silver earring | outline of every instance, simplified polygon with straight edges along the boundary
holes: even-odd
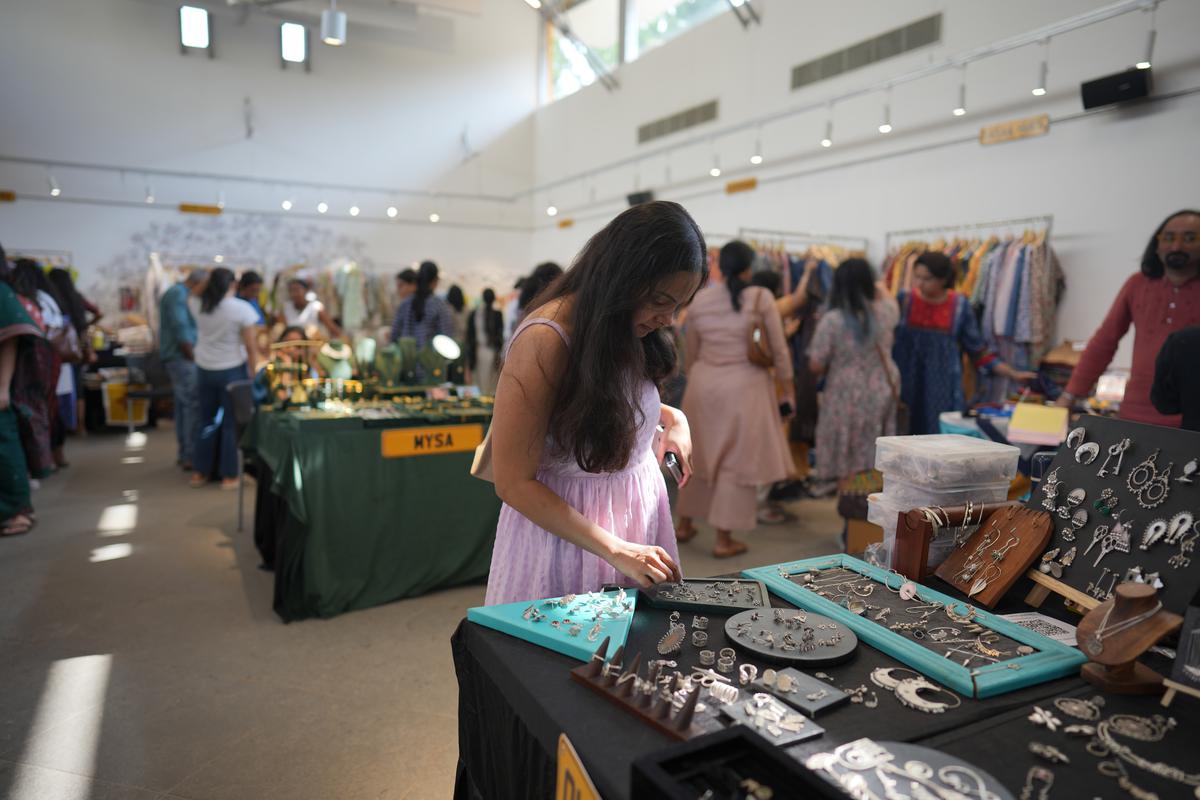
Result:
[[[1200,467],[1200,461],[1194,457],[1183,466],[1183,474],[1179,477],[1175,479],[1177,483],[1189,484],[1193,483],[1192,477]]]
[[[1084,443],[1086,436],[1086,429],[1082,427],[1075,427],[1068,435],[1066,439],[1067,448],[1076,449]]]
[[[1097,458],[1099,451],[1099,445],[1094,442],[1088,442],[1078,448],[1075,452],[1075,457],[1077,462],[1084,465],[1090,464]]]

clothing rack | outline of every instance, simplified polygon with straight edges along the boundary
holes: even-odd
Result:
[[[845,243],[854,245],[865,253],[868,246],[868,239],[864,237],[766,229],[741,227],[738,233],[739,238],[754,237],[762,237],[780,239],[792,242],[816,245]]]
[[[29,258],[49,267],[73,267],[73,252],[65,250],[18,248],[7,251],[7,259],[14,261],[20,258]]]
[[[1048,239],[1053,223],[1053,215],[1043,215],[986,222],[939,226],[886,232],[884,249],[890,253],[893,240],[926,237],[936,234],[940,235],[984,231],[1021,226],[1026,227],[1042,226]]]

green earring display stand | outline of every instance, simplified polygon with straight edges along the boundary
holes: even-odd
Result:
[[[561,598],[551,598],[492,606],[468,608],[467,619],[471,621],[584,662],[589,661],[599,642],[608,638],[614,647],[621,647],[625,644],[636,607],[638,593],[631,589],[578,595],[570,604],[560,605]],[[597,621],[587,609],[599,607],[589,601],[598,600],[617,601],[619,594],[624,594],[623,602],[629,606],[620,616],[603,618]],[[525,616],[530,607],[545,618],[534,623],[532,614]],[[573,624],[582,628],[575,637],[568,634]],[[589,640],[592,629],[598,623],[601,629]],[[572,623],[563,623],[569,618]]]

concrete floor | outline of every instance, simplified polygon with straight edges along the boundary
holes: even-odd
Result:
[[[250,531],[236,532],[236,493],[190,489],[174,462],[174,433],[166,427],[127,439],[117,434],[68,441],[69,470],[46,481],[33,497],[41,522],[32,535],[0,540],[0,796],[17,800],[115,800],[269,798],[445,798],[451,795],[457,753],[457,694],[448,640],[467,608],[483,602],[483,586],[462,587],[326,620],[283,625],[271,610],[272,576],[258,569]],[[801,521],[748,533],[751,553],[725,562],[709,557],[713,536],[707,529],[681,549],[686,575],[701,576],[837,550],[838,521],[831,501],[792,504]]]

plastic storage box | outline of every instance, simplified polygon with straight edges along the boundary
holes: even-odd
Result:
[[[978,504],[1006,501],[1011,484],[1009,480],[950,489],[936,488],[911,482],[898,477],[885,474],[883,478],[883,496],[894,503],[904,505],[905,510],[924,506],[949,508],[962,505],[968,501]]]
[[[1018,447],[956,434],[932,434],[934,435],[881,437],[876,440],[875,467],[885,474],[920,485],[932,486],[942,490],[957,489],[1011,481],[1016,474],[1020,452]]]

